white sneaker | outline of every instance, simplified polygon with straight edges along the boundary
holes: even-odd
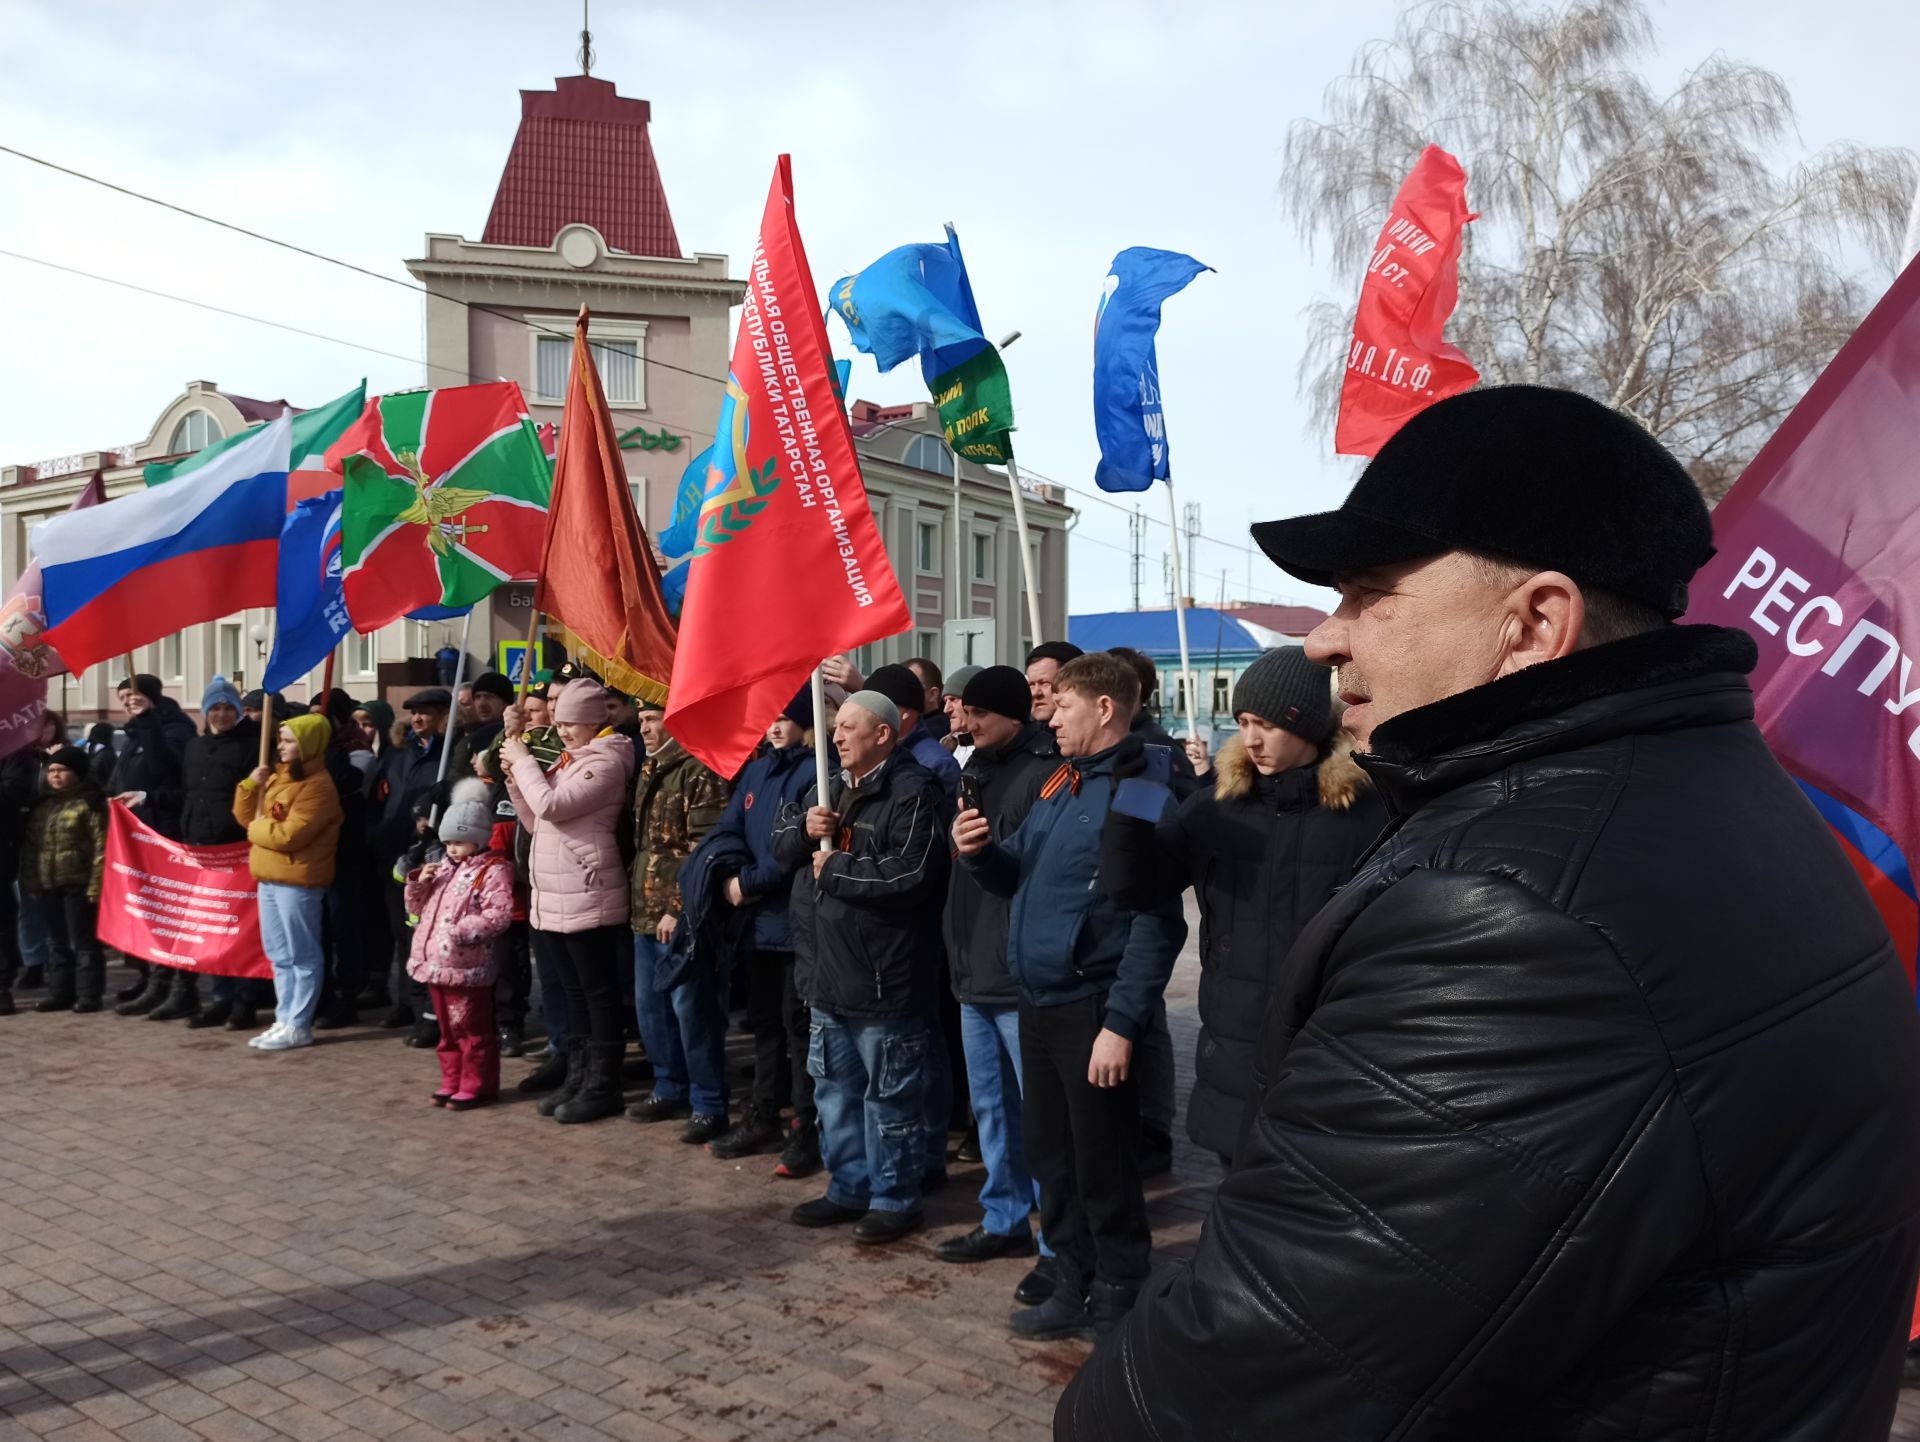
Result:
[[[281,1043],[280,1049],[291,1049],[312,1046],[314,1041],[312,1028],[304,1026],[290,1026]]]
[[[277,1043],[288,1029],[285,1023],[276,1022],[265,1031],[248,1040],[248,1046],[255,1049],[277,1049]],[[269,1043],[275,1044],[269,1048]]]

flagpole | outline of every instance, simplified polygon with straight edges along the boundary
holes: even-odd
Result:
[[[1180,557],[1180,531],[1170,477],[1165,484],[1171,534],[1170,551],[1174,584],[1174,602],[1180,651],[1185,710],[1189,738],[1197,736],[1193,699],[1194,684],[1189,651],[1187,620]]]
[[[468,608],[463,622],[459,657],[457,663],[449,709],[450,724],[443,740],[442,754],[439,760],[436,787],[445,781],[454,737],[452,722],[458,719],[458,691],[464,683],[467,663],[467,651],[472,619],[472,607]],[[431,811],[430,824],[437,830],[441,808],[437,802]]]
[[[1006,461],[1013,511],[1018,535],[1020,558],[1033,646],[1041,645],[1047,638],[1042,626],[1039,602],[1032,569],[1033,564],[1021,483],[1016,462],[1010,454]]]
[[[279,726],[276,709],[273,702],[273,693],[265,689],[263,684],[261,701],[262,713],[260,728],[260,748],[258,766],[263,769],[271,769],[272,759],[272,741],[276,739]],[[277,645],[277,610],[274,621],[275,634],[269,646],[269,658]],[[261,682],[265,679],[263,671]]]
[[[810,679],[811,702],[815,733],[815,763],[818,804],[823,807],[830,806],[828,750],[829,738],[824,722],[825,694],[820,666],[816,665]],[[820,838],[817,850],[824,852],[832,850],[832,838]]]
[[[541,613],[537,605],[530,605],[530,620],[517,691],[516,704],[522,706],[532,683],[538,633],[540,625]]]
[[[324,712],[329,705],[334,683],[338,645],[337,641],[335,647],[328,653],[324,667],[320,697]]]

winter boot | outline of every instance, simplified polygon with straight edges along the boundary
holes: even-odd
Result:
[[[237,998],[233,1001],[231,1011],[226,1021],[227,1029],[237,1031],[251,1031],[259,1025],[257,1004],[249,999]]]
[[[135,977],[131,982],[114,993],[114,1000],[120,1003],[129,1002],[140,996],[148,986],[151,971],[158,970],[143,962],[134,962]]]
[[[144,1016],[158,1007],[167,999],[173,984],[173,973],[171,968],[153,964],[149,966],[146,983],[138,994],[114,1007],[116,1014],[125,1017]]]
[[[552,1117],[560,1106],[573,1099],[583,1088],[586,1081],[588,1046],[587,1037],[571,1036],[567,1040],[565,1059],[565,1076],[560,1086],[542,1099],[537,1108],[541,1116]]]
[[[567,1055],[564,1046],[556,1047],[550,1045],[547,1054],[540,1064],[517,1084],[517,1091],[524,1095],[540,1095],[550,1093],[564,1084],[568,1073]]]
[[[1013,1313],[1009,1320],[1010,1331],[1016,1339],[1030,1341],[1049,1341],[1063,1338],[1087,1335],[1093,1324],[1086,1295],[1078,1285],[1065,1278],[1060,1278],[1053,1293],[1042,1303]]]
[[[11,987],[0,988],[0,1016],[12,1016],[16,1014],[16,1005]]]
[[[405,1040],[405,1045],[411,1048],[422,1049],[432,1049],[437,1047],[440,1039],[440,1031],[437,1020],[432,1015],[423,1015],[414,1024]]]
[[[588,1050],[585,1084],[575,1096],[558,1107],[553,1114],[555,1120],[564,1124],[585,1123],[620,1115],[624,1109],[621,1060],[625,1047],[623,1042],[609,1045],[593,1045]]]
[[[231,1017],[234,1003],[229,999],[216,999],[208,1006],[202,1009],[188,1021],[189,1028],[196,1029],[216,1028],[226,1024]]]
[[[1088,1310],[1095,1336],[1103,1338],[1111,1334],[1133,1308],[1139,1293],[1138,1287],[1109,1283],[1095,1280],[1089,1289]]]
[[[774,1170],[777,1177],[792,1179],[806,1178],[818,1172],[823,1165],[816,1123],[796,1119],[789,1129],[787,1141]]]
[[[147,1013],[147,1019],[154,1021],[170,1021],[196,1017],[200,1010],[200,1003],[197,976],[191,972],[181,970],[174,973],[170,990],[166,1000]]]
[[[781,1131],[778,1117],[765,1107],[750,1104],[737,1125],[707,1145],[712,1156],[725,1160],[730,1160],[767,1151],[780,1141]]]
[[[27,965],[22,970],[16,984],[19,990],[36,990],[44,985],[44,965]]]

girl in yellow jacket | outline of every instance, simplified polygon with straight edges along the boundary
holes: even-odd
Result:
[[[326,892],[334,877],[335,856],[344,814],[323,758],[332,733],[328,719],[315,715],[297,715],[278,729],[278,767],[261,767],[237,787],[233,813],[251,841],[250,868],[258,884],[258,906],[263,947],[273,967],[276,995],[276,1024],[248,1043],[259,1050],[276,1051],[308,1046],[312,1041],[311,1023],[324,970],[322,922]]]

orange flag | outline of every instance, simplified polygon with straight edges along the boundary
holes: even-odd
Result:
[[[551,502],[535,604],[558,625],[559,637],[572,656],[617,691],[665,703],[677,632],[662,596],[660,574],[634,506],[612,419],[587,342],[588,312],[583,305],[577,321],[567,393],[559,437]]]

